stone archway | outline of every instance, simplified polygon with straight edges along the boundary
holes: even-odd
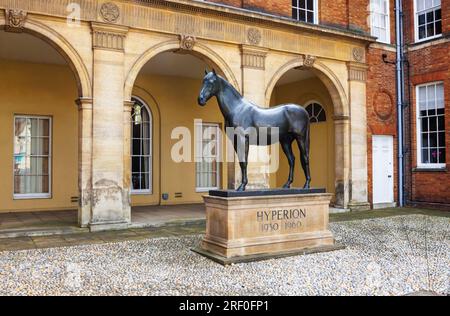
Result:
[[[43,40],[61,54],[70,66],[77,82],[79,97],[85,99],[92,97],[92,86],[89,72],[82,58],[73,46],[60,34],[51,28],[40,22],[30,18],[25,17],[22,25],[15,30],[14,28],[8,25],[6,21],[0,19],[0,29],[9,29],[15,32],[26,32]],[[8,14],[14,14],[12,12]]]
[[[265,95],[266,105],[270,104],[271,97],[277,83],[288,71],[298,68],[304,68],[310,71],[319,78],[326,88],[332,100],[334,116],[333,115],[335,138],[335,205],[338,207],[346,208],[350,198],[350,186],[349,182],[350,174],[350,130],[349,103],[346,91],[342,84],[343,80],[328,67],[324,62],[314,59],[310,62],[303,58],[295,58],[289,61],[279,68],[271,78],[266,86]]]
[[[231,82],[236,89],[241,90],[237,80],[231,69],[221,57],[206,45],[197,42],[187,49],[182,47],[180,49],[180,40],[169,40],[158,44],[150,48],[146,51],[135,61],[127,75],[125,80],[124,93],[125,100],[130,100],[132,93],[134,83],[140,71],[144,66],[148,62],[154,57],[161,53],[183,49],[188,53],[200,58],[201,59],[206,61],[211,66],[218,66],[218,72],[222,74],[227,80]]]
[[[91,158],[92,130],[92,86],[90,73],[83,59],[79,53],[69,41],[62,35],[50,27],[30,17],[23,11],[11,10],[6,10],[7,16],[14,15],[20,23],[12,23],[10,18],[6,20],[0,19],[0,29],[9,32],[17,34],[23,33],[33,36],[46,43],[58,53],[63,58],[74,77],[77,90],[78,120],[78,139],[78,169],[78,188],[78,199],[79,197],[78,212],[79,222],[83,227],[87,221],[82,218],[90,212],[90,190],[89,186],[91,175],[90,162]]]
[[[178,40],[168,40],[155,45],[143,53],[133,62],[130,70],[125,78],[124,89],[124,99],[129,100],[136,92],[140,93],[144,89],[151,93],[160,105],[159,131],[160,139],[154,140],[161,145],[155,147],[155,160],[160,162],[154,166],[160,169],[153,173],[155,186],[153,194],[133,194],[131,200],[132,206],[139,206],[175,203],[174,198],[174,192],[178,195],[176,203],[197,203],[201,201],[201,192],[195,186],[196,174],[191,164],[185,164],[182,168],[186,175],[184,187],[174,191],[178,181],[174,180],[172,170],[180,170],[180,164],[175,165],[171,162],[169,145],[170,140],[167,136],[174,127],[175,122],[183,127],[193,127],[194,119],[201,118],[207,123],[218,123],[218,126],[224,127],[223,117],[218,107],[211,104],[206,107],[198,107],[197,102],[198,93],[204,73],[204,67],[213,68],[239,90],[239,84],[231,69],[221,56],[204,44],[196,42],[192,45],[183,45],[182,39]],[[124,156],[124,178],[129,180],[134,165],[128,153],[130,134],[125,125],[124,141],[127,152]],[[217,185],[225,188],[228,177],[228,166],[221,162]],[[183,99],[176,99],[168,94],[176,87],[178,91],[183,91]],[[131,103],[125,101],[126,113]],[[172,78],[170,84],[166,82],[164,78]],[[179,106],[185,103],[186,110]],[[179,110],[175,114],[170,108]],[[130,192],[136,191],[131,185]],[[192,77],[186,75],[189,71]],[[184,79],[195,80],[189,82]],[[156,77],[162,79],[156,81]],[[172,95],[178,95],[175,91]],[[179,59],[183,61],[180,65]],[[186,67],[182,65],[192,65]]]

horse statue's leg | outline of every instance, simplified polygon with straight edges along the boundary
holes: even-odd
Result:
[[[301,135],[297,135],[296,138],[300,151],[300,155],[302,167],[304,172],[306,181],[304,185],[304,189],[309,189],[310,187],[311,177],[310,173],[309,158],[309,148],[310,150],[309,141],[310,143],[309,136],[309,128],[307,128],[306,132]]]
[[[248,164],[249,144],[249,137],[237,137],[234,142],[234,148],[236,153],[238,157],[241,170],[241,183],[239,187],[238,186],[237,191],[245,191],[246,187],[248,183],[247,168]]]
[[[290,188],[291,185],[293,181],[294,177],[295,157],[292,150],[292,146],[293,138],[291,137],[287,137],[285,138],[280,140],[280,143],[283,151],[287,158],[289,165],[289,176],[287,181],[284,185],[283,188]]]

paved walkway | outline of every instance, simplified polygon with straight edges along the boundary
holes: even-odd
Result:
[[[145,211],[145,208],[137,209],[135,214],[142,214],[141,221],[147,219],[148,227],[137,227],[119,231],[99,232],[91,233],[86,229],[82,229],[71,226],[78,231],[74,233],[67,232],[63,234],[44,236],[30,236],[11,238],[0,238],[0,251],[58,247],[126,241],[148,239],[159,237],[165,237],[198,234],[204,233],[205,226],[204,213],[202,206],[193,204],[194,205],[172,206],[167,206],[155,208],[154,212]],[[376,210],[361,212],[351,212],[334,214],[330,214],[330,222],[336,222],[370,219],[394,216],[418,214],[450,218],[450,211],[444,211],[410,208],[394,208],[392,209]],[[62,218],[56,222],[61,223],[66,219],[69,224],[70,212],[66,214],[63,212],[58,215]],[[7,214],[0,214],[0,220],[3,220]],[[17,227],[13,220],[9,227]],[[0,227],[6,227],[7,223],[5,220]],[[44,216],[38,216],[43,220]]]
[[[69,210],[67,211],[24,212],[22,213],[6,213],[0,214],[0,238],[27,237],[57,235],[83,233],[88,232],[88,228],[82,228],[78,227],[77,218],[77,210]],[[203,204],[183,204],[183,205],[132,207],[132,222],[129,228],[135,228],[156,227],[164,225],[176,225],[188,221],[205,220],[205,212]]]

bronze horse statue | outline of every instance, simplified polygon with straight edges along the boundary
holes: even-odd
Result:
[[[216,96],[221,111],[224,117],[226,128],[233,128],[240,131],[234,134],[233,144],[239,160],[242,174],[242,181],[237,191],[244,191],[248,183],[247,172],[249,145],[272,145],[278,139],[289,163],[289,178],[282,188],[289,188],[293,182],[295,159],[292,149],[292,142],[296,140],[300,150],[302,167],[305,174],[306,181],[304,185],[305,189],[310,188],[311,178],[309,164],[310,130],[309,114],[303,107],[295,104],[286,104],[270,108],[262,108],[248,101],[228,82],[214,71],[210,72],[206,71],[198,101],[199,105],[204,106],[211,97]],[[261,144],[261,130],[265,130],[267,134],[264,144]],[[250,137],[249,130],[256,131],[256,137]],[[244,150],[238,150],[239,143],[243,145]],[[274,133],[278,133],[278,138],[274,137]]]

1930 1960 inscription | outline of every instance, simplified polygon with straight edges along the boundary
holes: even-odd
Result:
[[[307,213],[306,209],[295,208],[293,209],[285,209],[269,210],[257,211],[256,216],[257,221],[259,224],[259,230],[263,232],[282,231],[299,229],[302,225],[301,219],[306,218]]]

